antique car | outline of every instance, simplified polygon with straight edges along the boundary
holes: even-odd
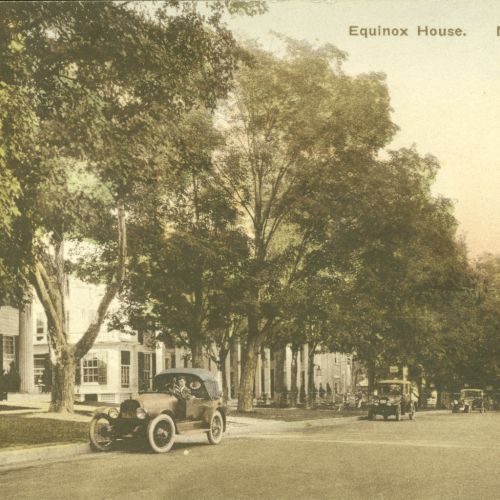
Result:
[[[90,425],[90,440],[92,448],[99,451],[107,451],[113,448],[116,441],[134,437],[145,438],[153,451],[159,453],[168,452],[173,445],[177,435],[197,433],[206,433],[209,444],[219,444],[226,429],[226,409],[222,402],[217,380],[212,373],[204,369],[190,368],[180,368],[162,371],[154,377],[152,391],[139,393],[122,402],[119,408],[110,408],[106,411],[100,411],[93,416]]]
[[[462,389],[458,397],[453,400],[452,407],[452,412],[456,413],[461,412],[469,413],[475,410],[477,410],[484,414],[485,408],[485,401],[484,394],[483,390],[479,389],[468,389]]]
[[[412,386],[411,382],[397,379],[392,380],[383,380],[379,382],[372,398],[369,404],[368,418],[373,421],[377,415],[382,415],[386,421],[391,414],[399,421],[402,415],[408,415],[409,419],[414,420],[416,411],[416,405],[418,398],[414,388]]]

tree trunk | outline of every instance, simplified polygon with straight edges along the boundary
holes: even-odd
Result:
[[[65,349],[56,356],[55,364],[52,365],[52,383],[51,402],[49,412],[69,413],[73,413],[74,396],[75,374],[76,361],[72,349]]]
[[[52,256],[48,247],[41,253],[32,270],[31,281],[47,316],[49,348],[51,352],[52,376],[51,404],[48,411],[55,412],[73,412],[73,405],[76,362],[83,358],[93,345],[97,337],[109,307],[119,290],[124,279],[127,253],[125,211],[123,202],[118,205],[118,246],[117,250],[118,264],[114,278],[107,286],[104,294],[99,303],[96,316],[78,342],[73,346],[68,343],[68,325],[66,325],[65,303],[66,293],[66,277],[64,273],[64,239],[62,231],[54,247],[56,255]]]
[[[248,412],[252,410],[253,406],[254,379],[257,366],[259,349],[256,349],[252,346],[251,346],[244,351],[244,364],[242,368],[240,384],[238,394],[238,411]]]
[[[316,346],[315,344],[309,343],[308,348],[309,346],[308,353],[308,388],[306,402],[306,408],[310,409],[314,406],[315,400],[314,370],[314,358]]]
[[[223,391],[222,389],[223,404],[226,406],[229,398],[228,389],[228,384],[226,366],[226,359],[228,350],[221,350],[219,355],[220,363],[220,368],[222,376],[222,381]]]
[[[197,368],[206,368],[206,361],[205,356],[203,350],[203,344],[199,338],[193,339],[193,337],[190,341],[191,359],[192,367]]]
[[[248,325],[247,340],[245,348],[243,352],[243,362],[239,389],[238,394],[238,411],[248,412],[252,410],[253,406],[254,388],[254,384],[258,360],[258,355],[260,351],[262,342],[258,326],[257,314],[252,310],[248,315]]]
[[[297,380],[298,370],[298,366],[297,361],[299,348],[293,347],[292,346],[291,367],[291,377],[290,400],[290,406],[294,409],[297,405],[298,391]]]

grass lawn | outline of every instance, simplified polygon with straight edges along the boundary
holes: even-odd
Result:
[[[340,418],[354,416],[364,416],[368,412],[365,410],[345,410],[341,412],[327,409],[309,409],[311,410],[300,408],[255,408],[250,412],[243,412],[233,411],[229,414],[236,416],[285,421],[289,422],[294,421],[298,421],[328,418]]]
[[[3,449],[17,447],[27,447],[51,444],[57,444],[83,442],[88,441],[88,434],[89,424],[85,422],[78,422],[59,420],[44,418],[25,418],[22,416],[10,415],[0,416],[0,450]]]

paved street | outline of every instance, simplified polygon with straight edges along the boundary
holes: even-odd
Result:
[[[145,498],[154,499],[285,498],[388,499],[411,498],[426,499],[463,498],[498,499],[500,494],[500,413],[464,414],[439,413],[419,415],[416,421],[352,421],[332,426],[317,426],[298,430],[272,431],[229,437],[216,447],[205,445],[203,441],[178,444],[170,454],[156,455],[139,450],[87,456],[72,460],[0,473],[1,498],[78,499]]]

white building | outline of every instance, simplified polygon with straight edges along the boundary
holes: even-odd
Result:
[[[120,402],[141,389],[149,386],[154,375],[165,368],[190,367],[189,351],[181,347],[167,347],[150,336],[136,332],[109,329],[109,323],[104,322],[95,344],[77,368],[75,394],[77,400],[86,401]],[[43,308],[35,297],[32,303],[21,315],[16,309],[9,307],[0,307],[0,369],[8,370],[12,363],[16,363],[21,379],[21,393],[39,393],[46,390],[51,376],[43,371],[50,369],[48,361],[47,322]],[[70,280],[67,301],[67,324],[71,343],[76,343],[86,330],[93,318],[104,291],[102,286],[91,285],[75,280]],[[341,353],[324,353],[314,355],[314,382],[316,389],[330,387],[333,392],[339,394],[352,392],[352,356]],[[278,366],[283,367],[286,390],[291,390],[291,351],[289,347],[278,353],[266,348],[259,357],[255,380],[255,398],[273,399],[275,392]],[[229,397],[236,398],[241,374],[241,348],[238,342],[234,342],[226,359],[227,386]],[[299,395],[308,389],[308,345],[303,345],[297,360],[297,384]],[[218,368],[207,359],[206,367],[216,374]],[[110,309],[111,314],[119,305],[115,302]],[[278,354],[285,358],[277,365]]]

